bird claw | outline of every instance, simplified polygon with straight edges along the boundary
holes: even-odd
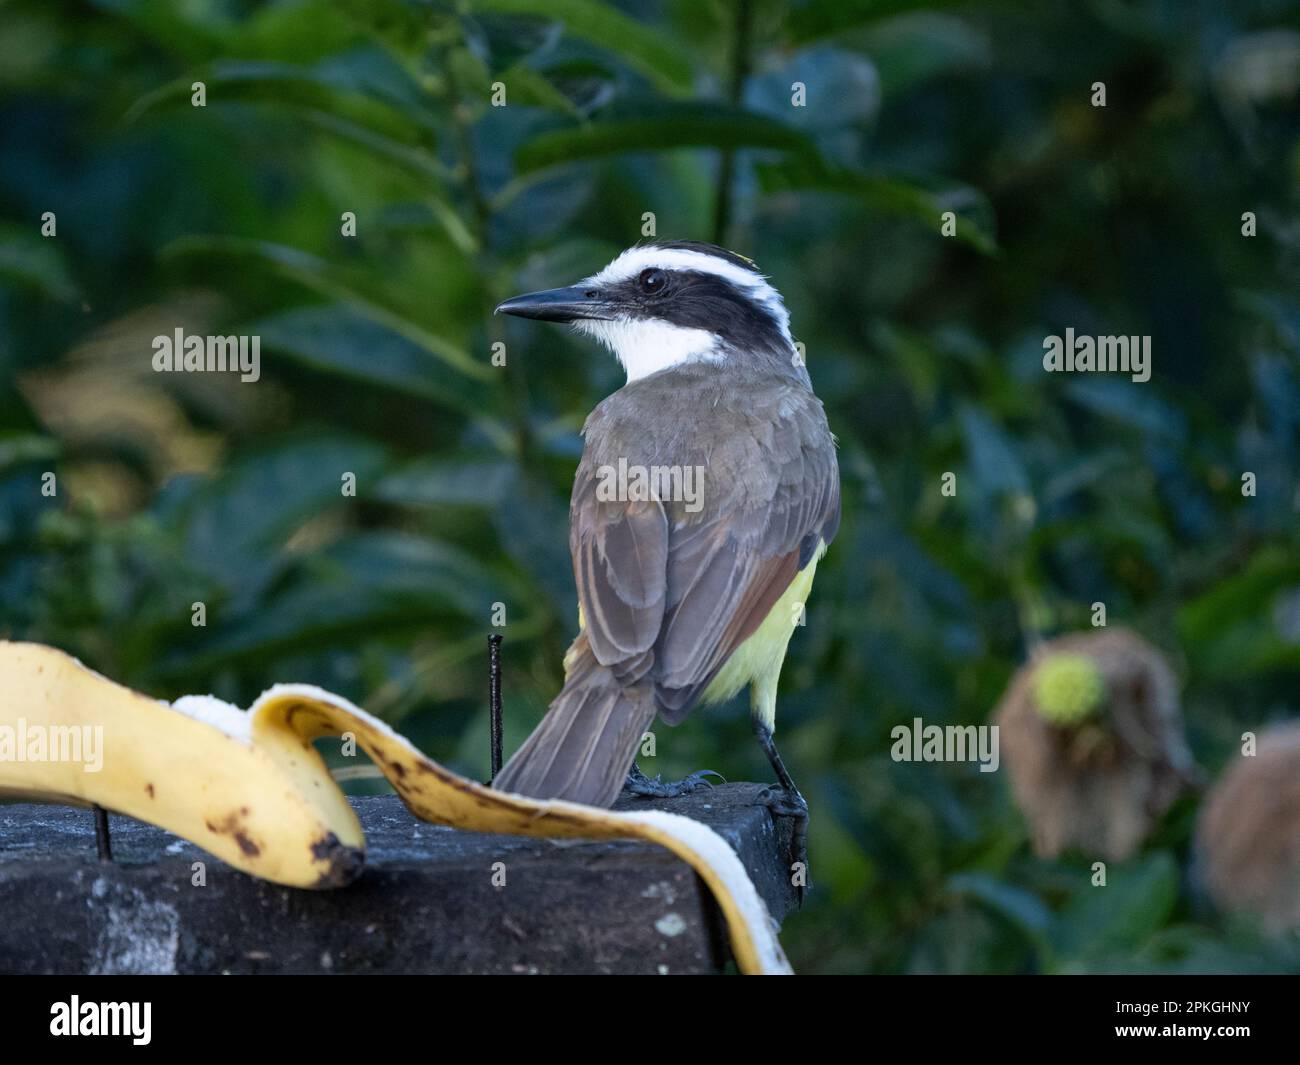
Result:
[[[811,886],[809,871],[807,845],[807,833],[810,816],[807,802],[798,790],[774,785],[765,788],[758,794],[758,801],[772,812],[774,816],[786,816],[794,819],[788,856],[790,861],[791,881],[797,895],[799,906],[802,907],[806,892]]]
[[[806,820],[810,814],[807,802],[797,790],[791,791],[778,785],[773,785],[764,788],[759,794],[758,801],[779,816],[786,816]]]
[[[714,776],[725,782],[725,778],[715,771],[709,770],[697,771],[678,781],[665,783],[658,774],[652,779],[646,776],[636,767],[629,776],[625,786],[634,795],[651,798],[672,798],[691,793],[702,787],[709,788],[714,787],[707,777]]]

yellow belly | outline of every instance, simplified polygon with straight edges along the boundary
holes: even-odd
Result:
[[[707,706],[731,699],[747,684],[751,684],[751,713],[771,730],[775,729],[775,710],[778,681],[787,648],[795,627],[803,622],[805,603],[810,593],[818,561],[825,552],[827,546],[820,542],[809,563],[798,574],[758,628],[736,649],[707,688],[701,701]]]
[[[789,642],[795,627],[802,623],[805,603],[810,593],[818,562],[826,550],[826,543],[820,542],[811,560],[798,574],[758,628],[737,648],[704,692],[701,700],[704,705],[714,705],[734,697],[747,684],[751,684],[751,714],[774,732],[776,694],[781,669]],[[569,672],[574,652],[572,647],[565,659],[565,672]],[[585,620],[579,605],[579,629],[585,628]]]

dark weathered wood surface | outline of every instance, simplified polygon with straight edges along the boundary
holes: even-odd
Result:
[[[0,972],[179,973],[263,972],[606,973],[696,973],[721,971],[729,960],[724,927],[711,897],[690,868],[663,849],[649,844],[553,841],[460,832],[418,821],[392,796],[353,799],[369,843],[365,870],[357,882],[342,890],[318,892],[288,889],[249,877],[160,829],[112,815],[113,863],[96,860],[92,811],[44,805],[0,805]],[[778,822],[756,801],[761,785],[733,783],[673,800],[624,799],[619,807],[664,809],[694,817],[712,826],[736,849],[778,921],[795,903],[783,866],[790,823]],[[195,861],[206,862],[206,887],[191,885]],[[493,864],[505,863],[506,886],[492,885]]]

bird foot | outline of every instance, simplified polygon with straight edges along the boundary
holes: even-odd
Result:
[[[647,777],[634,762],[624,787],[636,796],[651,798],[672,798],[691,793],[702,787],[710,788],[712,785],[706,778],[713,775],[722,779],[721,775],[711,770],[703,770],[693,773],[681,780],[673,782],[663,782],[659,775],[652,779]]]
[[[807,845],[807,833],[810,816],[807,802],[797,789],[774,785],[763,789],[757,800],[775,815],[793,818],[794,822],[788,854],[791,882],[796,891],[799,904],[802,908],[806,892],[812,887],[809,872]]]

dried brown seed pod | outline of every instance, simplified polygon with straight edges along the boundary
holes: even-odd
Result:
[[[1112,860],[1121,860],[1135,851],[1196,770],[1184,737],[1175,676],[1163,655],[1132,630],[1107,628],[1060,637],[1041,646],[1013,679],[994,715],[1017,803],[1030,825],[1035,852],[1050,858],[1071,847]]]
[[[1240,754],[1212,788],[1201,811],[1197,832],[1197,850],[1201,875],[1213,899],[1223,909],[1257,914],[1269,930],[1278,933],[1300,928],[1300,722],[1270,728],[1258,736],[1254,755]]]

